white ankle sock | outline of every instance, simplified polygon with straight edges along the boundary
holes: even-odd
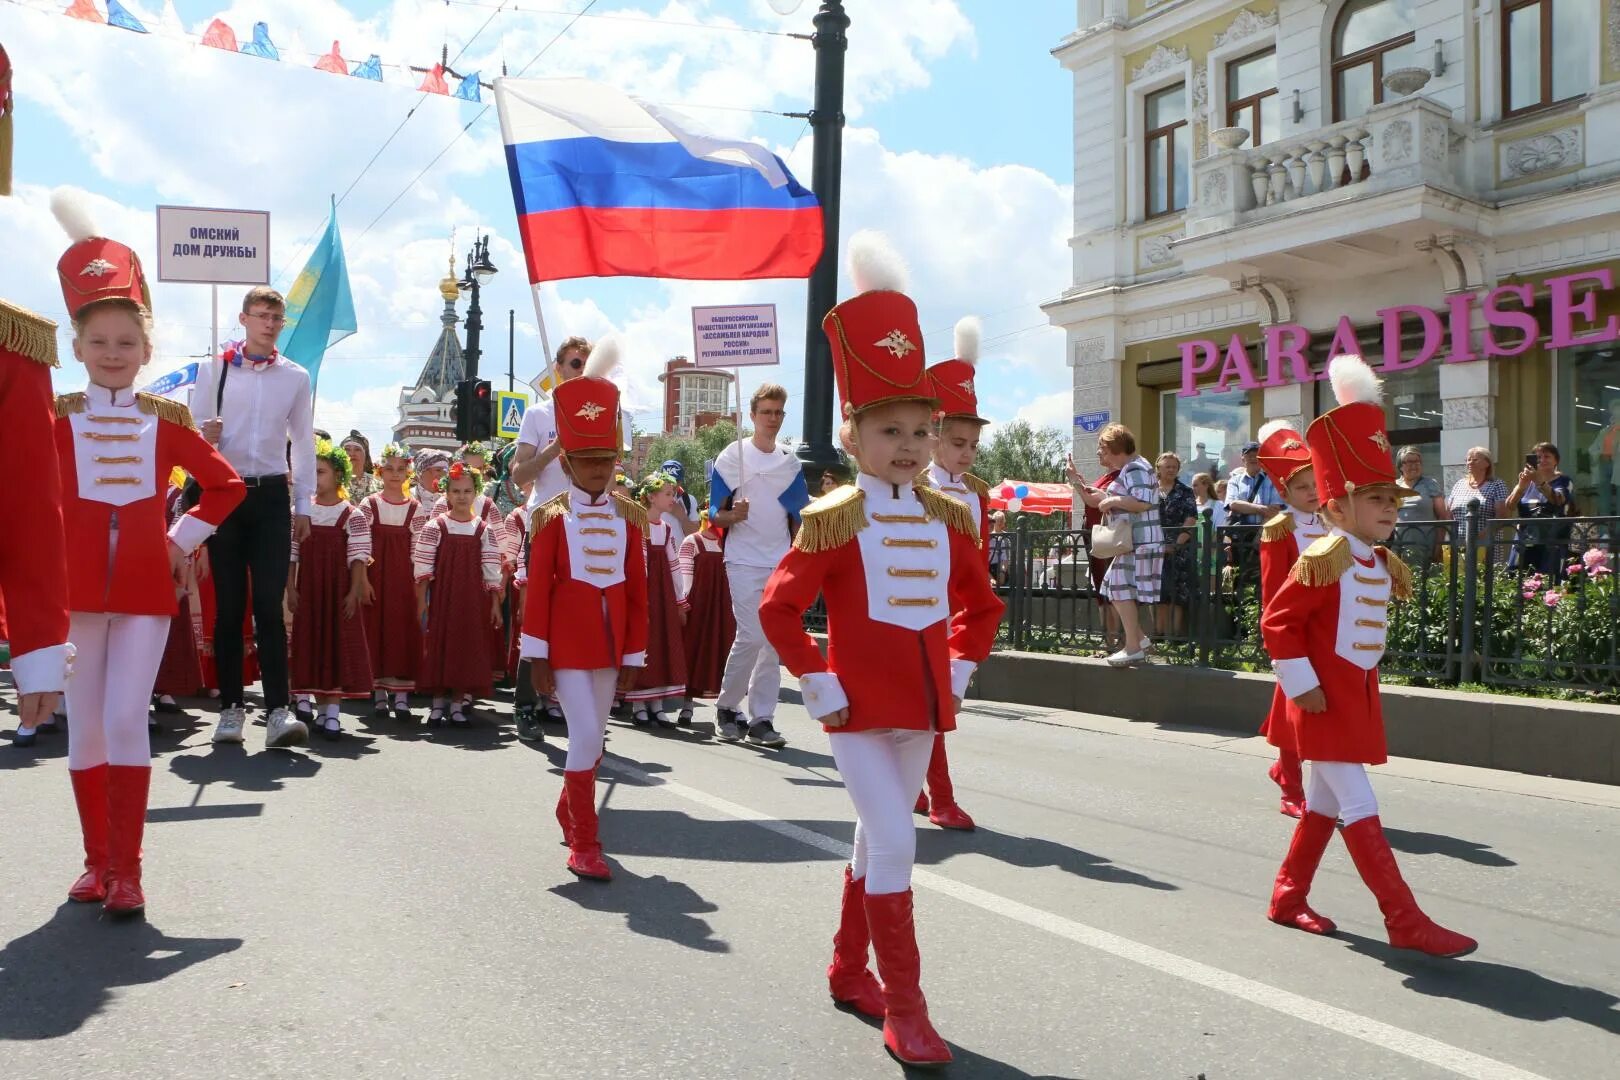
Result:
[[[403,692],[395,694],[393,703],[396,709],[403,709],[408,707],[408,694]]]

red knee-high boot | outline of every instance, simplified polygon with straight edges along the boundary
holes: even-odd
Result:
[[[948,829],[971,831],[975,826],[973,819],[955,803],[954,788],[950,777],[945,737],[943,733],[936,733],[927,774],[927,789],[930,806],[928,812],[929,820],[936,825]]]
[[[1379,817],[1375,815],[1347,826],[1341,831],[1345,844],[1360,875],[1377,899],[1384,916],[1389,943],[1394,947],[1419,951],[1435,956],[1458,957],[1472,952],[1478,947],[1475,939],[1442,927],[1422,912],[1409,888],[1402,878],[1394,855],[1383,832]]]
[[[1277,875],[1267,917],[1273,922],[1315,934],[1331,934],[1336,928],[1334,922],[1311,909],[1308,904],[1308,895],[1314,875],[1335,827],[1335,819],[1318,813],[1306,813],[1294,831],[1287,854]]]
[[[559,793],[559,797],[556,808],[556,817],[562,832],[564,846],[571,846],[572,842],[571,834],[572,824],[569,809],[569,795],[566,780]]]
[[[87,769],[69,771],[81,826],[85,855],[83,872],[70,889],[68,898],[79,903],[100,902],[107,896],[106,880],[109,855],[109,832],[108,765],[104,763]]]
[[[109,838],[109,867],[105,911],[114,914],[133,914],[143,910],[145,902],[141,884],[141,846],[147,809],[151,770],[149,766],[108,766]]]
[[[933,1027],[928,1016],[926,1000],[920,988],[920,962],[913,919],[913,895],[910,889],[901,893],[866,895],[865,906],[872,947],[883,986],[885,1007],[884,1042],[891,1054],[904,1065],[943,1065],[953,1060],[949,1048]]]
[[[851,866],[845,865],[839,926],[834,938],[834,956],[827,970],[830,993],[833,999],[871,1017],[883,1018],[885,1014],[883,989],[868,967],[869,934],[865,904],[866,897],[863,879],[854,879]]]
[[[602,849],[598,836],[598,818],[595,800],[595,769],[565,772],[565,792],[568,804],[570,853],[567,863],[568,869],[581,878],[604,881],[611,880],[611,871],[602,856]]]
[[[1305,795],[1303,787],[1303,766],[1300,756],[1294,751],[1284,748],[1279,748],[1277,761],[1268,769],[1268,775],[1278,785],[1282,792],[1279,809],[1282,814],[1298,819],[1305,813]]]

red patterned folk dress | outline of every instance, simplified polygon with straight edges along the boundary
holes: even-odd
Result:
[[[374,594],[373,603],[363,610],[376,686],[405,692],[415,688],[422,651],[422,630],[418,615],[412,559],[415,540],[427,517],[414,497],[400,504],[376,492],[363,500],[359,507],[371,524],[372,562],[367,572]]]
[[[370,696],[374,683],[362,608],[345,618],[342,605],[350,590],[352,563],[370,561],[371,541],[367,516],[345,502],[330,506],[315,502],[311,509],[311,528],[307,539],[293,543],[292,559],[297,568],[297,602],[290,641],[290,677],[293,693],[360,698]]]
[[[502,580],[502,555],[495,534],[481,518],[461,522],[447,514],[435,516],[419,533],[414,558],[416,579],[432,581],[427,629],[417,679],[419,689],[442,697],[453,692],[487,697],[493,690],[492,672],[499,661],[492,657],[491,594],[499,590]]]
[[[680,612],[687,605],[677,575],[679,559],[672,528],[664,521],[653,519],[649,525],[646,554],[648,585],[648,628],[646,665],[641,668],[634,689],[625,695],[627,701],[654,701],[681,696],[685,690],[688,670]]]

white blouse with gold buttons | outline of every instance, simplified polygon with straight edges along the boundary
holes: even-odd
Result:
[[[1347,534],[1354,562],[1339,580],[1340,606],[1335,648],[1336,654],[1360,669],[1369,670],[1377,666],[1384,654],[1387,635],[1387,623],[1392,589],[1390,572],[1378,554],[1370,545]]]
[[[935,489],[964,503],[970,510],[972,519],[976,524],[981,520],[981,501],[979,495],[965,483],[963,474],[952,474],[947,470],[935,463],[931,463],[926,473]]]
[[[857,534],[865,573],[870,619],[917,632],[949,617],[948,587],[951,562],[948,529],[942,521],[930,518],[909,484],[896,487],[863,473],[856,480],[865,496],[865,512],[869,524]]]
[[[156,447],[159,418],[138,409],[134,389],[109,390],[91,383],[86,389],[87,409],[69,417],[73,435],[78,494],[82,500],[122,507],[157,495]]]
[[[570,512],[564,517],[564,531],[568,550],[570,577],[601,590],[625,580],[625,556],[628,528],[609,495],[605,494],[596,499],[574,486],[569,497]]]

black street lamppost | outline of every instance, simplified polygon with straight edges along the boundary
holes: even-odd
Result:
[[[481,318],[480,287],[498,271],[489,259],[488,248],[488,234],[477,238],[466,259],[466,267],[463,278],[459,284],[460,288],[470,290],[471,298],[466,320],[467,342],[464,352],[466,369],[465,376],[468,380],[477,378],[482,324]]]
[[[847,30],[851,21],[840,0],[824,0],[813,20],[816,31],[812,39],[816,51],[815,104],[807,118],[813,130],[813,159],[811,185],[823,209],[825,247],[809,279],[806,328],[803,438],[797,452],[810,481],[816,481],[825,469],[840,462],[833,440],[834,385],[830,347],[821,329],[822,320],[837,301],[841,170],[845,57],[848,47]]]

